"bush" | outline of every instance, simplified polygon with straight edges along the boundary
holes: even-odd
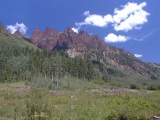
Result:
[[[41,76],[36,76],[38,77],[34,76],[36,77],[30,78],[32,79],[25,84],[28,85],[34,88],[46,88],[47,89],[51,87],[53,83],[53,80],[49,79],[50,78],[45,78]]]
[[[149,87],[148,85],[148,90],[158,90],[158,86],[156,85],[150,85]]]
[[[45,99],[49,97],[49,95],[47,91],[41,90],[34,90],[26,96],[25,101],[26,111],[26,115],[25,117],[30,120],[31,118],[31,120],[33,119],[37,120],[35,119],[45,120],[50,117],[51,117],[51,113],[54,109],[52,103],[51,105],[49,101],[48,100],[50,99]]]
[[[137,85],[133,83],[131,84],[130,85],[130,89],[139,89],[141,88]]]

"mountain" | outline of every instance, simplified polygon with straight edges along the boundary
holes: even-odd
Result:
[[[41,31],[39,28],[36,28],[34,32],[33,31],[33,35],[29,38],[32,40],[33,44],[37,45],[37,44],[41,38],[43,33]]]
[[[31,41],[38,47],[44,50],[50,51],[59,50],[65,50],[71,58],[72,57],[80,57],[84,59],[87,58],[93,59],[92,60],[94,64],[98,64],[99,61],[99,63],[104,65],[108,71],[108,72],[112,73],[116,70],[120,71],[124,71],[128,73],[133,76],[142,76],[146,78],[158,79],[160,75],[160,68],[144,62],[139,60],[133,55],[125,50],[114,47],[107,44],[102,40],[101,40],[99,36],[95,35],[93,36],[84,31],[81,31],[77,34],[70,28],[69,27],[64,30],[64,32],[57,32],[56,30],[49,28],[45,28],[47,29],[43,32],[42,32],[38,29],[36,29],[33,33],[31,37]]]
[[[14,34],[11,34],[7,31],[5,29],[1,23],[0,25],[0,46],[16,46],[21,47],[25,47],[29,46],[28,47],[36,49],[37,47],[31,43],[31,41],[26,37],[22,35],[19,31],[18,29]]]
[[[152,63],[147,63],[142,61],[138,59],[132,54],[122,49],[117,48],[109,45],[107,44],[96,35],[90,35],[86,32],[85,31],[81,31],[77,34],[70,28],[69,27],[64,30],[64,32],[59,32],[54,29],[50,28],[45,28],[47,29],[43,32],[38,28],[36,28],[31,37],[26,37],[19,32],[19,30],[14,33],[13,35],[9,33],[4,28],[2,24],[0,24],[0,46],[10,46],[27,47],[35,49],[39,48],[43,50],[49,51],[53,51],[58,50],[56,51],[64,50],[66,54],[67,53],[70,58],[81,58],[84,60],[91,60],[95,70],[99,75],[105,79],[105,76],[108,77],[108,75],[113,77],[122,78],[126,76],[139,78],[152,79],[156,80],[160,79],[160,65]]]

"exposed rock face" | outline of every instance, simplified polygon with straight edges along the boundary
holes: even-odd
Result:
[[[22,34],[22,32],[21,34],[19,30],[18,30],[13,34],[16,35],[18,37],[24,37]]]
[[[96,35],[92,36],[87,33],[84,31],[80,31],[79,35],[82,40],[87,44],[89,49],[93,49],[97,51],[104,51],[108,49],[109,49],[109,47],[103,40],[102,41],[100,37]]]
[[[68,49],[68,43],[69,45],[68,40],[68,39],[66,35],[64,33],[60,33],[59,36],[59,38],[58,38],[56,46],[53,46],[53,50],[58,49],[56,50],[61,50],[61,49],[65,50]]]
[[[81,55],[83,54],[80,52],[78,52],[74,49],[71,49],[67,50],[67,54],[72,58],[79,57],[83,58],[82,57]]]
[[[139,60],[133,55],[125,50],[116,48],[112,46],[107,45],[103,40],[101,40],[99,36],[95,35],[93,36],[83,31],[80,31],[77,35],[72,29],[68,27],[62,33],[58,32],[54,29],[48,28],[43,32],[42,32],[38,29],[36,29],[31,37],[32,42],[37,46],[42,49],[50,51],[57,50],[62,50],[60,49],[66,50],[66,51],[70,57],[80,57],[84,59],[89,56],[90,58],[95,59],[102,61],[103,64],[110,65],[114,67],[116,67],[131,74],[136,76],[141,75],[146,76],[146,77],[151,75],[150,69],[149,65]]]
[[[32,40],[33,44],[37,45],[40,40],[41,40],[42,36],[42,34],[43,34],[39,28],[36,28],[32,35],[30,39]]]
[[[43,49],[51,51],[52,50],[53,50],[56,45],[57,45],[59,37],[59,32],[56,31],[56,30],[49,28],[45,28],[47,29],[43,32],[42,36],[37,45],[38,47]]]

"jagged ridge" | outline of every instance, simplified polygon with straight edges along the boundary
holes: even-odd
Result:
[[[62,49],[66,51],[70,57],[80,57],[84,59],[89,56],[92,60],[97,60],[99,61],[107,67],[111,66],[127,72],[132,75],[137,76],[144,76],[149,78],[153,76],[154,76],[154,78],[158,79],[160,75],[160,70],[151,66],[151,65],[141,61],[135,57],[135,56],[128,52],[122,49],[119,49],[115,47],[108,45],[102,40],[101,40],[99,36],[95,35],[94,36],[90,35],[84,31],[80,31],[78,34],[74,32],[71,28],[68,27],[68,28],[63,31],[65,32],[58,32],[54,29],[48,28],[43,32],[38,29],[36,29],[31,37],[32,42],[38,47],[45,50],[52,51],[56,49],[56,50],[60,50]]]

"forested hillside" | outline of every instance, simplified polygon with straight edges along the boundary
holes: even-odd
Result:
[[[93,69],[93,65],[90,60],[84,60],[80,58],[72,58],[68,57],[68,55],[62,51],[59,52],[55,51],[54,52],[40,51],[39,49],[35,50],[33,49],[29,49],[29,47],[22,48],[20,47],[16,47],[12,46],[12,47],[5,46],[1,46],[0,51],[0,66],[1,70],[0,72],[1,78],[1,82],[8,81],[28,80],[30,80],[34,76],[43,76],[43,77],[52,79],[56,77],[58,79],[66,75],[70,75],[79,78],[83,78],[89,80],[90,80],[96,75]]]
[[[78,34],[74,33],[70,28],[67,28],[64,33],[58,33],[51,29],[47,29],[43,34],[44,39],[43,44],[47,48],[48,42],[55,43],[55,49],[47,50],[38,48],[32,43],[33,39],[38,39],[40,30],[35,31],[35,35],[30,38],[22,35],[18,31],[13,35],[7,32],[1,24],[0,26],[0,77],[0,82],[5,82],[26,81],[26,83],[33,82],[35,78],[39,77],[43,79],[44,78],[56,85],[60,84],[59,80],[64,77],[69,76],[79,79],[90,81],[96,81],[111,82],[115,81],[119,83],[120,82],[127,85],[135,82],[142,85],[144,80],[150,80],[159,81],[159,69],[158,65],[146,63],[143,62],[134,57],[131,53],[129,53],[124,50],[109,46],[105,44],[96,36],[91,36],[85,32],[81,32]],[[54,38],[56,34],[60,35],[56,43]],[[65,47],[66,44],[69,47]]]
[[[56,84],[58,85],[59,83],[59,79],[65,76],[70,76],[81,79],[85,79],[89,81],[93,79],[94,78],[107,80],[109,79],[105,72],[104,66],[100,63],[93,62],[92,60],[87,58],[83,59],[79,57],[72,58],[68,56],[68,54],[64,51],[63,50],[59,51],[55,50],[56,51],[50,51],[42,50],[38,48],[31,43],[30,42],[28,38],[22,36],[18,31],[13,35],[12,35],[5,30],[2,24],[0,26],[0,69],[0,82],[5,82],[26,81],[31,81],[35,77],[41,76],[41,78],[45,78],[50,79]]]

